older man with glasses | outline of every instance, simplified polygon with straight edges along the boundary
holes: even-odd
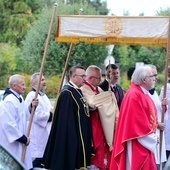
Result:
[[[101,106],[103,106],[106,98],[111,100],[111,106],[115,105],[114,106],[110,115],[109,119],[112,120],[112,117],[116,115],[118,111],[118,108],[116,100],[114,93],[111,95],[105,96],[105,94],[103,96],[99,94],[102,94],[103,90],[99,87],[98,86],[101,80],[101,69],[94,65],[90,65],[86,70],[86,80],[85,84],[81,88],[82,91],[84,96],[85,96],[90,107],[90,113],[92,128],[93,140],[94,146],[94,150],[95,154],[93,158],[92,156],[91,162],[91,166],[89,170],[96,170],[100,169],[105,170],[109,169],[110,164],[111,152],[112,148],[110,148],[109,143],[106,136],[105,129],[105,125],[104,125],[102,117],[100,117],[100,112],[104,114],[103,110],[102,112],[101,110]],[[114,118],[112,122],[111,120],[111,124],[109,127],[106,131],[110,131],[112,132],[110,136],[112,136],[114,132],[112,126],[114,126]],[[108,115],[110,113],[109,110],[105,109]],[[111,139],[110,145],[112,146],[112,141]],[[99,98],[103,100],[99,102]],[[107,93],[109,92],[104,92],[105,93],[109,94]],[[113,95],[113,99],[112,101],[112,97]],[[107,105],[109,104],[108,102]],[[115,113],[114,111],[115,108]]]
[[[154,153],[157,145],[159,141],[158,137],[155,133],[158,125],[157,118],[157,113],[155,105],[150,96],[149,91],[150,89],[154,88],[155,84],[155,77],[150,66],[144,66],[139,67],[135,69],[132,76],[130,89],[129,89],[124,97],[121,107],[119,117],[115,134],[114,145],[111,161],[110,170],[140,170],[138,169],[147,170],[157,170]]]

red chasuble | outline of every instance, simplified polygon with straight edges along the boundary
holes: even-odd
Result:
[[[129,170],[156,170],[156,164],[154,154],[149,150],[143,146],[138,142],[137,138],[143,137],[152,133],[155,133],[157,125],[157,115],[155,106],[152,100],[147,93],[146,95],[139,86],[132,83],[130,88],[128,92],[126,94],[124,98],[121,106],[120,113],[116,130],[116,134],[115,135],[112,155],[111,160],[110,169],[108,170],[126,170],[126,157],[127,145],[127,141],[131,141],[132,146],[131,169]]]

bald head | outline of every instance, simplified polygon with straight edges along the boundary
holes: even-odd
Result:
[[[89,66],[86,70],[86,81],[87,81],[92,85],[95,87],[98,86],[101,80],[101,69],[98,67],[94,65]]]

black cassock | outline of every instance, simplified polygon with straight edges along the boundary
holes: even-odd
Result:
[[[43,159],[43,163],[45,168],[53,170],[73,170],[82,168],[86,168],[90,166],[90,161],[92,153],[92,142],[91,127],[91,123],[89,114],[88,107],[84,98],[82,95],[81,91],[68,84],[69,85],[65,85],[60,94],[58,99],[54,117],[52,127],[45,151]]]

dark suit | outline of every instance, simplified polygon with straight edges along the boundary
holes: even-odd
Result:
[[[117,103],[120,110],[121,103],[124,96],[123,91],[120,85],[116,84],[116,87],[118,92],[119,100],[118,99]],[[104,91],[108,91],[109,85],[108,81],[105,79],[104,81],[99,84],[99,87]],[[111,89],[113,92],[115,91],[111,88]]]

